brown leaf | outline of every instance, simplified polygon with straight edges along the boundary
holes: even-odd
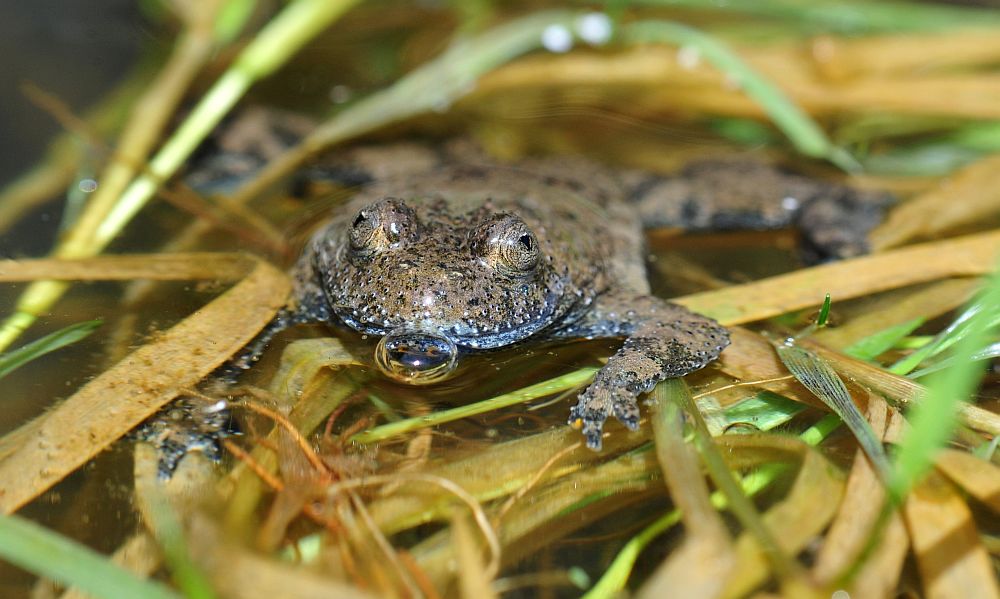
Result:
[[[879,250],[897,246],[915,239],[932,237],[961,226],[973,225],[1000,212],[1000,155],[993,155],[977,161],[945,179],[936,187],[905,203],[892,211],[886,220],[871,233],[870,240],[874,249]]]
[[[958,276],[983,275],[991,272],[1000,249],[1000,231],[986,233],[913,246],[897,250],[814,267],[772,277],[755,282],[687,296],[673,300],[694,311],[715,318],[725,325],[746,323],[820,304],[827,292],[837,301],[923,282]]]
[[[742,449],[749,444],[758,444],[760,449],[766,449],[765,445],[770,444],[770,449],[779,452],[797,449],[803,460],[799,473],[789,494],[780,502],[765,513],[763,519],[786,553],[793,555],[803,550],[826,526],[833,517],[842,496],[844,485],[833,466],[814,449],[794,440],[762,435],[746,435],[742,436],[727,436],[719,439],[720,444]],[[737,561],[731,575],[727,580],[724,597],[741,597],[766,581],[770,572],[769,562],[753,536],[744,532],[736,542]]]
[[[994,464],[967,452],[945,448],[937,457],[935,464],[938,469],[964,490],[995,512],[1000,513],[1000,469]]]
[[[977,528],[967,505],[951,484],[937,473],[932,472],[923,482],[914,488],[905,503],[903,512],[911,538],[926,596],[931,599],[968,599],[1000,597],[994,568],[986,551],[979,541]]]
[[[0,461],[0,511],[9,514],[37,496],[90,459],[178,395],[184,388],[193,386],[246,344],[271,318],[284,303],[291,287],[288,278],[272,266],[259,260],[242,257],[245,276],[238,284],[197,312],[128,356],[114,367],[95,378],[53,410],[10,434],[18,443],[6,441],[3,445],[11,452]],[[17,267],[7,262],[2,270],[9,280],[17,275]],[[50,269],[40,276],[70,276]],[[31,270],[32,264],[26,263],[25,270]]]
[[[866,546],[878,519],[886,496],[881,481],[861,450],[856,452],[844,497],[816,560],[813,573],[817,580],[825,584],[833,584]],[[894,595],[908,546],[908,541],[899,514],[892,514],[878,545],[852,581],[851,595],[861,597],[889,597]],[[883,399],[874,393],[869,393],[867,416],[876,433],[883,438],[890,418],[903,418],[899,413],[888,406]]]

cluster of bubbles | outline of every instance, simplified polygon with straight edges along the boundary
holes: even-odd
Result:
[[[581,16],[574,24],[573,29],[561,23],[554,23],[543,30],[541,40],[542,46],[547,50],[554,53],[565,53],[572,49],[575,37],[591,45],[603,45],[609,41],[613,32],[612,21],[605,13],[593,12]]]

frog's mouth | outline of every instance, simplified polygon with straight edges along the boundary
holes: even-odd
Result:
[[[374,360],[379,369],[389,377],[402,382],[419,385],[437,382],[452,374],[456,366],[458,350],[456,344],[448,338],[429,333],[409,331],[398,331],[384,335],[375,348]]]

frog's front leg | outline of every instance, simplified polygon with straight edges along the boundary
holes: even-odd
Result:
[[[624,344],[597,373],[591,385],[580,394],[578,403],[571,411],[569,423],[582,428],[588,447],[598,451],[601,447],[603,423],[611,414],[633,431],[638,428],[639,418],[638,396],[651,390],[658,382],[667,378],[678,377],[699,369],[716,359],[729,342],[728,331],[712,319],[691,312],[685,308],[651,296],[610,295],[598,297],[588,315],[558,332],[557,337],[625,337]]]

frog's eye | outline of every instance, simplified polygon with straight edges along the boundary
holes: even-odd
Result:
[[[412,209],[399,199],[393,198],[386,198],[361,209],[350,222],[349,239],[352,250],[357,254],[366,255],[380,250],[393,249],[415,238],[417,234],[417,219]]]
[[[523,274],[533,271],[539,260],[539,247],[535,235],[519,217],[509,214],[498,214],[492,216],[472,233],[471,246],[474,253],[491,263],[496,267],[511,274]]]
[[[349,235],[352,249],[357,250],[363,250],[374,244],[377,230],[380,228],[377,213],[369,207],[359,211],[352,222]]]

